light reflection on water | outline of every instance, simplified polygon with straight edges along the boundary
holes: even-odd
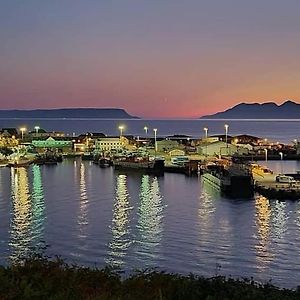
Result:
[[[132,240],[129,235],[130,233],[130,223],[129,214],[132,209],[129,202],[129,195],[127,189],[127,175],[118,175],[116,185],[116,195],[113,212],[112,225],[111,224],[112,239],[109,245],[109,257],[108,261],[112,266],[121,267],[124,263],[124,259],[127,250],[131,244]]]
[[[163,231],[163,220],[164,208],[162,202],[162,197],[160,193],[159,183],[157,177],[152,178],[148,175],[144,175],[142,178],[139,199],[138,213],[137,234],[136,247],[137,255],[142,254],[142,259],[147,259],[149,264],[156,259],[158,254],[160,243],[162,239]]]
[[[80,201],[78,218],[79,234],[79,238],[83,240],[87,237],[87,231],[86,233],[88,222],[88,206],[89,202],[87,194],[86,184],[85,175],[86,177],[85,170],[85,166],[82,162],[79,166],[80,170],[80,180],[79,184],[80,194]]]
[[[38,249],[43,243],[43,234],[45,215],[44,208],[45,210],[44,198],[41,175],[40,168],[39,166],[33,166],[31,170],[33,174],[33,189],[30,193],[28,174],[28,170],[24,168],[11,168],[11,195],[13,211],[11,220],[10,235],[11,236],[9,244],[11,248],[10,260],[17,261],[29,255],[33,249]]]
[[[263,271],[268,265],[272,259],[272,256],[269,250],[269,246],[270,240],[269,238],[270,232],[271,207],[268,199],[262,196],[258,196],[255,198],[256,212],[256,222],[258,237],[258,243],[255,247],[257,252],[257,256],[256,257],[258,262],[257,266],[260,271]]]
[[[67,160],[55,167],[39,166],[15,169],[0,169],[0,233],[0,263],[5,263],[7,259],[18,260],[30,253],[32,248],[37,248],[46,244],[51,246],[45,252],[50,255],[61,255],[69,261],[83,264],[103,266],[107,264],[126,270],[138,268],[158,267],[164,270],[186,273],[192,272],[207,276],[215,275],[216,271],[226,275],[253,277],[259,280],[268,280],[272,278],[274,283],[294,287],[299,284],[300,260],[300,202],[270,200],[257,194],[252,200],[233,200],[222,198],[219,192],[197,178],[188,178],[180,174],[166,174],[162,177],[132,173],[122,174],[114,172],[111,168],[103,169],[87,162]],[[220,270],[216,270],[217,265],[221,266]]]

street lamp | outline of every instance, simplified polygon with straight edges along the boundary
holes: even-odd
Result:
[[[155,155],[156,157],[157,147],[157,128],[154,128],[153,131],[154,131],[154,135],[155,147]]]
[[[268,149],[264,149],[265,155],[265,161],[267,161],[268,157]]]
[[[208,137],[208,129],[209,128],[205,127],[203,129],[205,133],[205,139],[209,138]]]
[[[225,131],[225,141],[228,148],[228,131],[229,125],[227,124],[224,125]]]
[[[279,152],[280,157],[281,161],[281,174],[283,174],[283,161],[282,163],[283,157],[283,152]]]
[[[25,129],[27,128],[24,127],[20,128],[22,140],[24,139],[24,132],[27,130]]]
[[[34,127],[36,134],[37,135],[40,129],[40,127],[38,126],[36,126]]]
[[[124,128],[124,126],[122,125],[118,127],[120,131],[120,137],[122,137]]]
[[[147,137],[148,131],[148,127],[146,126],[145,125],[144,130]]]

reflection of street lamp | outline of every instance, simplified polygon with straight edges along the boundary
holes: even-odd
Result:
[[[148,131],[148,127],[146,126],[145,125],[144,130],[147,137]]]
[[[120,131],[120,137],[122,137],[124,128],[124,126],[122,125],[118,127]]]
[[[39,126],[35,126],[34,128],[36,132],[36,136],[37,135],[40,129],[40,127]]]
[[[205,133],[205,139],[209,138],[208,137],[208,128],[206,127],[204,128],[203,129]]]
[[[24,132],[27,130],[25,129],[27,128],[24,127],[20,128],[22,140],[24,139]]]
[[[154,128],[153,131],[154,131],[154,135],[155,147],[155,154],[156,156],[157,148],[157,128]]]
[[[225,129],[225,141],[228,148],[228,131],[229,125],[227,124],[224,125]]]
[[[268,157],[268,149],[264,149],[265,153],[265,161],[267,161]]]

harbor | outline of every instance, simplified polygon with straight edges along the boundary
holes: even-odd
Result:
[[[119,171],[136,171],[147,174],[163,175],[165,172],[182,174],[186,176],[199,176],[226,197],[235,198],[252,199],[255,192],[272,199],[290,200],[300,199],[299,186],[300,174],[287,174],[294,179],[291,183],[278,182],[275,177],[285,173],[281,172],[274,174],[263,167],[264,161],[296,161],[300,159],[300,145],[297,139],[293,139],[289,144],[282,143],[254,136],[243,134],[233,136],[229,134],[229,126],[225,125],[225,134],[213,135],[208,135],[208,128],[204,128],[204,135],[197,137],[176,134],[163,137],[159,135],[157,129],[153,129],[154,136],[148,134],[148,127],[144,127],[145,134],[138,136],[125,134],[125,126],[121,125],[117,128],[119,135],[109,136],[101,132],[89,132],[82,134],[70,136],[62,131],[54,131],[48,132],[38,126],[31,130],[24,127],[20,128],[3,128],[0,132],[0,144],[2,151],[0,162],[2,167],[28,167],[33,163],[39,165],[54,166],[66,159],[80,158],[84,161],[90,161],[102,168],[112,167]]]

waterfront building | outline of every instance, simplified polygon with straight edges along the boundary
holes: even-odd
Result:
[[[38,139],[40,140],[33,140],[32,142],[32,146],[39,152],[43,152],[50,149],[51,150],[58,152],[65,153],[74,151],[73,150],[73,144],[72,140],[64,139],[60,139],[52,137],[48,137],[48,138],[44,140]]]
[[[226,155],[232,155],[238,152],[238,147],[235,145],[221,141],[215,141],[217,142],[207,143],[205,142],[197,146],[197,153],[201,155],[213,156]]]
[[[95,151],[98,152],[109,152],[113,150],[120,150],[122,147],[122,145],[120,137],[105,137],[98,139],[95,143]],[[124,139],[123,140],[124,142]]]
[[[161,141],[157,141],[157,151],[160,152],[169,152],[176,149],[182,148],[182,146],[175,140],[159,140]]]
[[[107,136],[103,133],[88,132],[85,134],[81,134],[76,138],[74,140],[74,151],[77,152],[91,152],[95,150],[95,145],[97,140],[103,138]]]

